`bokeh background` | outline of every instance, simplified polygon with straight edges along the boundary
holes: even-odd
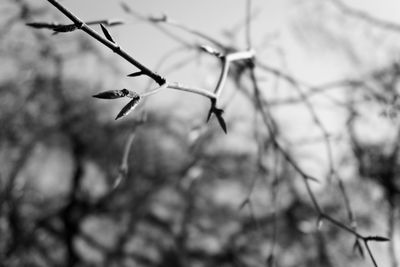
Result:
[[[114,39],[135,58],[169,80],[213,90],[221,68],[219,61],[198,48],[204,44],[215,48],[215,43],[159,20],[164,16],[180,25],[199,31],[221,43],[219,50],[245,50],[248,46],[246,35],[250,28],[251,46],[257,51],[254,72],[260,94],[255,91],[249,66],[242,62],[233,65],[219,103],[228,127],[228,134],[224,134],[215,117],[206,123],[210,101],[202,96],[166,89],[145,98],[132,113],[116,121],[115,116],[126,103],[127,99],[97,100],[91,96],[102,91],[127,88],[141,94],[158,86],[145,77],[125,77],[136,69],[96,41],[79,31],[54,34],[51,30],[28,27],[26,23],[37,22],[71,23],[47,1],[1,0],[0,9],[0,266],[282,266],[374,266],[363,243],[350,232],[327,219],[322,219],[312,200],[314,196],[323,213],[363,235],[389,237],[391,242],[369,242],[376,265],[397,267],[400,259],[399,230],[399,129],[400,25],[400,1],[276,0],[230,1],[126,0],[122,2],[132,10],[124,9],[121,1],[67,0],[59,1],[84,21],[118,19],[125,23],[108,28]],[[307,180],[311,194],[304,182],[304,173],[318,181]],[[97,24],[93,29],[102,32]]]

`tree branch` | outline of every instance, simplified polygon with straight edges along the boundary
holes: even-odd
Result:
[[[80,29],[101,43],[133,65],[142,71],[146,75],[153,79],[157,83],[161,86],[167,81],[162,77],[158,74],[152,71],[141,63],[132,57],[118,45],[110,41],[103,37],[91,28],[81,20],[73,14],[63,6],[56,0],[46,0],[50,3],[60,11],[73,22],[78,29]]]

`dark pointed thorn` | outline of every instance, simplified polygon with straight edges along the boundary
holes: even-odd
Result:
[[[101,25],[100,23],[101,28],[103,32],[103,33],[107,39],[109,41],[113,43],[115,43],[115,42],[111,36],[109,32],[102,23]]]
[[[208,113],[207,117],[206,122],[210,122],[209,121],[213,112],[213,108],[211,107]]]
[[[369,236],[365,238],[365,241],[371,241],[382,242],[386,242],[390,241],[390,239],[385,237],[377,236]]]
[[[207,117],[206,122],[210,122],[209,121],[211,117],[212,113],[214,113],[214,111],[216,104],[216,100],[211,100],[211,104]]]
[[[135,72],[127,75],[129,77],[135,77],[140,76],[144,74],[143,71],[137,71],[139,72]]]
[[[112,99],[121,98],[129,95],[130,93],[130,91],[126,89],[121,89],[123,90],[111,90],[102,92],[95,95],[93,95],[93,97],[103,99]]]
[[[216,116],[219,123],[225,134],[227,134],[227,128],[224,118],[222,117],[223,111],[222,109],[216,109],[215,108],[214,113]]]
[[[127,115],[137,106],[141,99],[142,98],[138,95],[132,99],[128,104],[123,107],[116,117],[115,120],[117,120]]]
[[[75,31],[77,28],[78,27],[74,24],[68,24],[64,25],[60,25],[56,26],[53,28],[52,29],[56,32],[60,33],[69,32]]]
[[[58,26],[61,26],[58,24],[52,23],[36,22],[30,22],[32,23],[28,23],[24,24],[27,25],[27,26],[39,29],[45,28],[48,29],[53,29]]]

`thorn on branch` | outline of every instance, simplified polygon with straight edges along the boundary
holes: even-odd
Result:
[[[100,24],[101,28],[103,32],[103,33],[107,39],[109,41],[115,44],[115,42],[109,32],[101,22]]]
[[[32,22],[30,23],[26,23],[27,26],[32,27],[38,29],[50,29],[54,31],[53,35],[54,34],[69,32],[75,31],[81,27],[81,25],[73,24],[66,24],[52,23],[36,22]]]
[[[364,251],[358,238],[355,241],[354,245],[353,246],[353,252],[358,252],[363,259],[365,258],[365,256]]]
[[[212,114],[214,114],[216,117],[221,127],[225,134],[227,134],[227,129],[225,121],[223,117],[222,118],[223,111],[224,113],[223,109],[220,109],[216,107],[216,101],[212,101],[211,105],[207,118],[207,123],[210,119]]]
[[[27,25],[27,26],[38,29],[50,29],[55,31],[56,33],[61,32],[68,32],[73,31],[82,27],[75,24],[62,24],[55,22],[51,23],[41,22],[30,22],[25,24]],[[84,23],[88,25],[93,25],[102,24],[110,27],[119,25],[124,24],[124,20],[115,19],[113,20],[103,20],[89,21]]]
[[[52,28],[54,32],[54,34],[61,33],[70,32],[74,31],[78,29],[78,26],[74,24],[68,24],[64,25],[59,25],[53,28]]]
[[[121,90],[111,90],[102,92],[95,95],[93,95],[93,97],[103,99],[113,99],[120,98],[128,96],[132,94],[137,94],[133,92],[128,90],[129,89],[123,89]]]
[[[369,241],[382,242],[386,242],[390,241],[390,239],[385,237],[377,236],[369,236],[364,239],[366,243],[367,242]]]
[[[132,100],[126,105],[123,107],[116,117],[115,120],[117,120],[127,115],[132,111],[134,110],[134,109],[139,103],[141,99],[140,95],[139,95],[135,93],[135,94],[136,95],[132,96]]]
[[[137,71],[139,72],[135,72],[127,75],[127,77],[135,77],[139,76],[144,75],[144,72],[142,71]]]
[[[30,23],[26,23],[26,25],[33,28],[42,29],[53,29],[61,25],[57,23],[53,23],[37,22],[32,22]]]

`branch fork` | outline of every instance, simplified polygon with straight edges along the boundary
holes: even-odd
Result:
[[[222,64],[222,69],[215,89],[213,93],[207,90],[190,86],[184,86],[178,83],[169,83],[166,79],[139,62],[131,56],[116,43],[107,29],[103,24],[103,21],[110,26],[122,24],[118,22],[111,24],[108,20],[91,22],[90,24],[100,24],[104,37],[88,26],[89,23],[84,22],[73,14],[56,0],[46,0],[55,7],[74,23],[65,25],[53,23],[29,23],[26,25],[36,28],[48,28],[58,32],[68,32],[80,29],[107,47],[115,53],[139,69],[139,71],[129,74],[128,77],[135,77],[145,75],[155,81],[160,87],[148,93],[140,95],[127,89],[107,91],[94,95],[94,97],[106,99],[111,99],[123,97],[129,97],[133,99],[120,111],[116,118],[117,119],[127,115],[140,101],[142,97],[151,95],[157,92],[161,89],[166,88],[174,89],[193,93],[201,95],[210,99],[211,103],[211,107],[206,121],[208,121],[212,114],[216,115],[219,123],[224,132],[227,133],[226,124],[222,116],[223,110],[215,106],[225,84],[228,73],[229,67],[232,62],[253,58],[255,54],[253,50],[229,53],[225,55],[215,49],[208,46],[201,46],[202,50],[220,59]],[[163,16],[163,22],[167,21],[166,16]]]

